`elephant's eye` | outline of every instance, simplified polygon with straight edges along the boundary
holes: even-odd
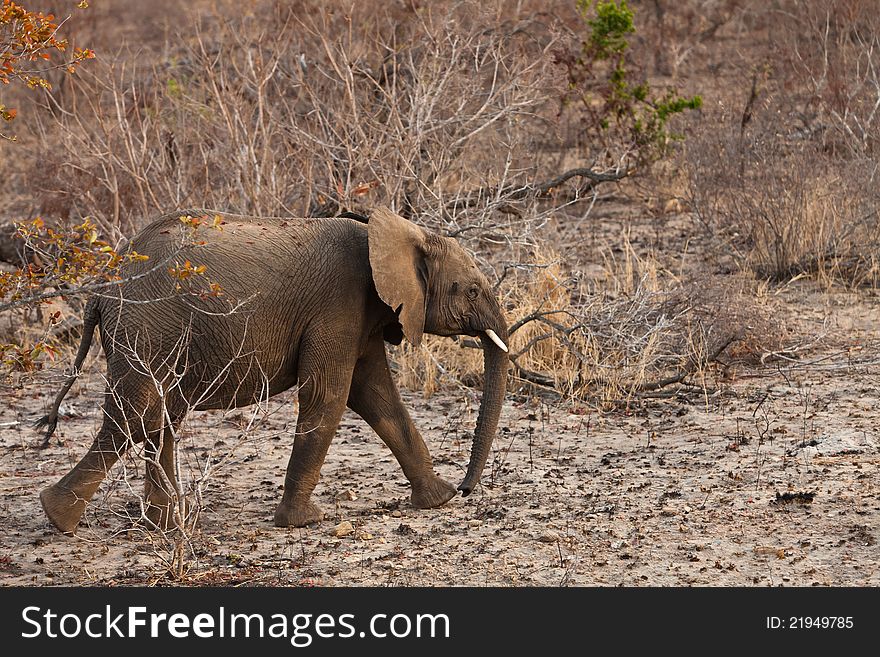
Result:
[[[451,286],[451,293],[456,293],[458,290],[459,286],[458,282],[453,282]]]
[[[479,289],[477,285],[473,285],[468,288],[467,295],[469,299],[476,299],[479,293]]]

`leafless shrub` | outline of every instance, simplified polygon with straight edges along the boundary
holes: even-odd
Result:
[[[807,0],[794,3],[784,3],[774,15],[779,37],[776,42],[777,66],[797,81],[800,91],[793,98],[806,132],[812,132],[821,138],[824,148],[848,159],[862,159],[875,155],[880,141],[880,20],[875,3],[868,0],[835,0],[831,2]]]
[[[640,21],[638,38],[653,55],[653,68],[659,74],[676,78],[690,68],[694,59],[705,55],[706,49],[712,46],[717,34],[740,15],[748,0],[649,0],[630,4],[638,8]]]
[[[382,202],[448,231],[462,228],[458,215],[489,216],[492,208],[522,200],[535,167],[521,123],[533,119],[546,99],[543,82],[550,74],[547,53],[555,38],[546,28],[501,25],[475,3],[451,4],[448,12],[414,14],[397,24],[387,15],[351,28],[358,15],[281,12],[281,25],[270,30],[259,20],[197,26],[195,37],[182,43],[173,57],[146,70],[129,59],[104,60],[71,85],[65,98],[52,104],[59,124],[44,125],[46,149],[41,155],[49,173],[44,206],[61,214],[96,216],[105,228],[128,232],[163,208],[196,204],[261,215],[317,215],[337,213],[339,208]],[[494,189],[462,202],[461,193]]]
[[[744,137],[728,120],[719,131],[714,127],[702,130],[688,144],[688,201],[718,256],[765,279],[780,281],[804,274],[854,285],[877,286],[880,260],[880,200],[874,191],[875,164],[869,160],[858,163],[830,156],[813,145],[793,143],[779,136],[755,138],[747,133]]]
[[[716,257],[731,266],[749,269],[762,278],[779,281],[802,275],[857,286],[877,286],[880,255],[880,206],[876,188],[878,165],[876,146],[880,104],[880,27],[874,4],[860,0],[821,1],[782,2],[776,7],[756,5],[749,8],[754,17],[772,25],[774,36],[764,62],[756,61],[742,73],[748,92],[725,96],[725,103],[693,131],[687,145],[688,201]]]

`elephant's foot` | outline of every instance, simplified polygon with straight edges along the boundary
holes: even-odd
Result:
[[[41,490],[40,499],[43,509],[51,523],[64,534],[73,534],[86,508],[87,500],[65,487],[56,484]]]
[[[437,507],[444,504],[457,494],[457,488],[436,475],[429,478],[412,481],[412,486],[411,503],[417,508],[425,509]]]
[[[145,516],[149,522],[148,526],[162,531],[177,528],[177,520],[175,516],[177,511],[175,502],[169,501],[155,501],[147,500],[145,506]],[[185,502],[184,516],[180,519],[185,520],[190,509],[189,504]]]
[[[294,504],[288,504],[283,499],[276,510],[274,517],[274,523],[276,527],[302,527],[321,522],[324,517],[322,510],[315,504],[309,501],[304,503]]]

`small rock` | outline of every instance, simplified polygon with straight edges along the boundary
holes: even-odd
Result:
[[[546,543],[557,543],[558,539],[557,535],[551,532],[547,532],[538,537],[539,542]]]
[[[470,527],[478,527],[482,525],[482,521],[477,519],[473,519],[467,522]]]
[[[362,531],[357,533],[357,538],[364,541],[372,540],[374,537],[371,533],[364,531]]]
[[[775,494],[775,499],[771,500],[769,504],[780,506],[786,504],[795,504],[806,505],[813,503],[815,496],[815,491],[810,491],[786,492],[781,494],[777,491]]]
[[[398,510],[394,510],[390,514],[392,518],[398,518],[402,517],[402,513]]]
[[[335,527],[333,531],[333,535],[339,538],[350,535],[354,532],[354,528],[351,522],[347,521],[342,521]]]
[[[336,499],[342,501],[354,501],[358,499],[357,495],[351,490],[346,490],[337,494]]]
[[[673,214],[680,213],[684,210],[681,201],[676,198],[671,198],[664,202],[663,210],[664,214]]]
[[[753,551],[756,555],[765,556],[775,556],[780,559],[786,559],[785,549],[780,547],[768,546],[756,546]]]

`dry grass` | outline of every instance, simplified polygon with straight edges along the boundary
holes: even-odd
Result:
[[[809,145],[790,146],[781,140],[767,145],[735,136],[703,132],[688,144],[690,178],[689,201],[716,254],[766,279],[779,282],[801,275],[811,275],[826,283],[839,282],[854,286],[877,287],[880,256],[880,199],[875,192],[874,169],[854,167],[852,162],[833,158]]]

